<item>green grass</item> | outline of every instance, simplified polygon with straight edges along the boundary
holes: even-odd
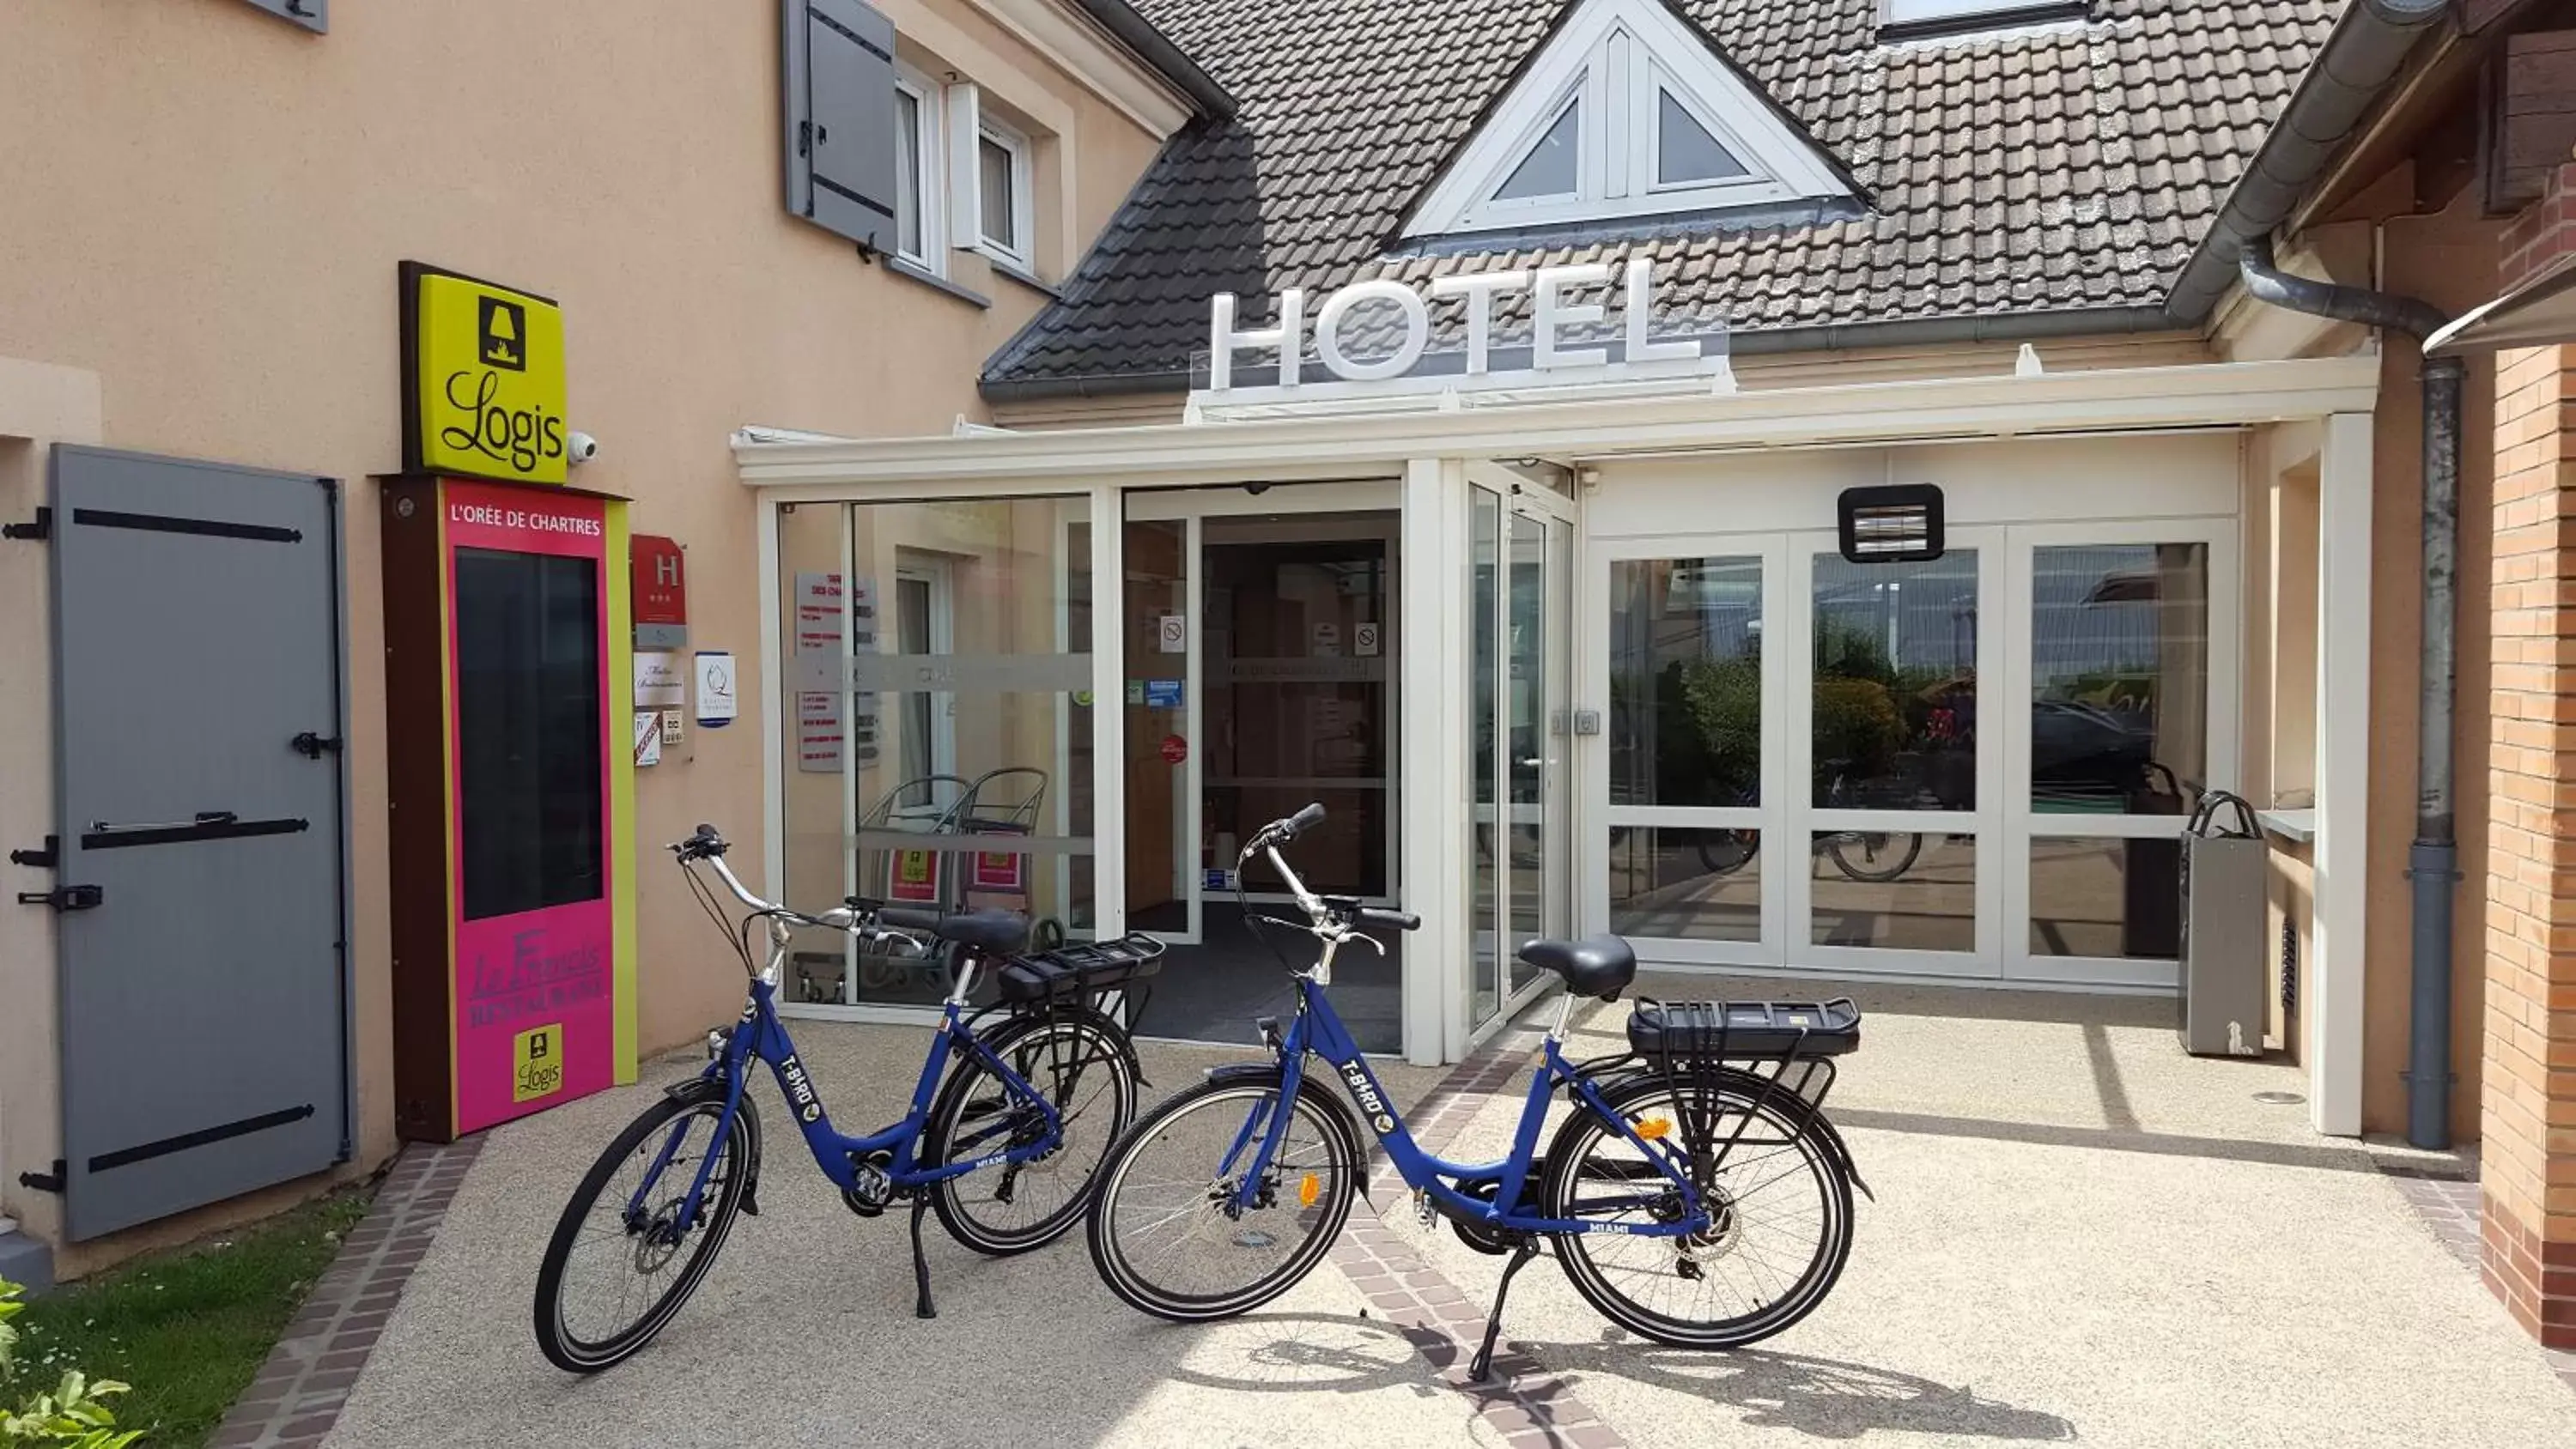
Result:
[[[134,1391],[109,1401],[121,1428],[142,1428],[151,1449],[193,1449],[211,1435],[234,1400],[243,1392],[368,1203],[364,1189],[338,1192],[277,1217],[131,1263],[36,1298],[14,1322],[21,1332],[14,1379],[0,1378],[0,1400],[12,1404],[51,1386],[67,1368],[131,1383]]]

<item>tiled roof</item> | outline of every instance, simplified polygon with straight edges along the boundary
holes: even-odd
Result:
[[[1054,303],[990,361],[985,380],[999,390],[1186,385],[1179,379],[1206,345],[1208,295],[1226,289],[1243,296],[1248,326],[1283,286],[1325,290],[1359,279],[1653,255],[1666,310],[1727,317],[1738,333],[1959,316],[2158,307],[2343,7],[2340,0],[2097,0],[2092,20],[1981,36],[1881,46],[1873,33],[1880,0],[1669,0],[1847,169],[1868,208],[1861,217],[1729,227],[1701,220],[1654,239],[1581,240],[1484,252],[1405,255],[1399,240],[1405,216],[1565,9],[1567,0],[1133,0],[1241,103],[1232,121],[1175,135]]]

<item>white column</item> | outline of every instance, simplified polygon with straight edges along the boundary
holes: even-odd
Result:
[[[2311,996],[2308,1061],[2312,1123],[2321,1134],[2360,1135],[2364,1033],[2366,905],[2371,886],[2366,864],[2370,717],[2373,419],[2368,413],[2343,413],[2326,419],[2319,472],[2317,708],[2315,769],[2317,822],[2314,846],[2314,961],[2306,977]]]
[[[1401,1001],[1405,1054],[1417,1066],[1457,1059],[1467,1038],[1468,978],[1472,939],[1465,854],[1468,734],[1466,553],[1466,481],[1463,463],[1418,458],[1407,464],[1402,486],[1399,666],[1403,707],[1400,732],[1401,896],[1405,908],[1422,916],[1423,926],[1406,940]]]
[[[1126,793],[1124,729],[1124,638],[1123,497],[1116,483],[1100,483],[1091,489],[1091,619],[1094,818],[1092,824],[1096,933],[1101,940],[1114,939],[1126,932]]]

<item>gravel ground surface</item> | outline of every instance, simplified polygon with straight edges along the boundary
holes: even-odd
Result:
[[[2311,1135],[2302,1108],[2255,1103],[2253,1092],[2303,1090],[2301,1074],[2281,1064],[2190,1061],[2173,1046],[2168,1003],[1868,986],[1866,1040],[1831,1102],[1878,1201],[1861,1203],[1849,1271],[1815,1315],[1752,1351],[1708,1356],[1643,1345],[1608,1327],[1544,1261],[1515,1285],[1505,1335],[1604,1421],[1612,1438],[1508,1438],[1379,1315],[1332,1262],[1263,1313],[1210,1328],[1179,1328],[1133,1315],[1097,1284],[1079,1236],[1017,1260],[980,1260],[933,1230],[928,1243],[941,1318],[914,1320],[904,1218],[853,1219],[773,1113],[760,1219],[743,1220],[709,1281],[659,1341],[629,1365],[580,1381],[545,1366],[528,1329],[533,1272],[556,1211],[597,1148],[689,1061],[648,1064],[645,1083],[497,1130],[482,1152],[328,1442],[338,1446],[564,1444],[1425,1445],[1624,1442],[1651,1448],[1847,1440],[1894,1445],[2078,1439],[2104,1445],[2471,1445],[2562,1449],[2576,1441],[2576,1397],[2408,1205],[2367,1149]],[[917,1028],[799,1024],[804,1055],[843,1125],[891,1116],[924,1043]],[[1401,1200],[1381,1203],[1399,1241],[1483,1309],[1502,1265],[1413,1220]],[[1147,1103],[1240,1053],[1149,1044]],[[1445,1156],[1493,1155],[1508,1137],[1522,1082],[1515,1076]],[[1607,1051],[1619,1040],[1625,1005],[1588,1012],[1573,1045]],[[1759,994],[1721,981],[1646,979],[1650,995]],[[1396,1097],[1415,1101],[1441,1073],[1381,1065]]]

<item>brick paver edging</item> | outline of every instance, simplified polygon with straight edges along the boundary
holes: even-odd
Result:
[[[2482,1184],[2473,1176],[2443,1176],[2382,1162],[2381,1169],[2425,1222],[2437,1240],[2474,1276],[2485,1273],[2482,1237],[2484,1212]],[[2571,1389],[2576,1391],[2576,1351],[2542,1349],[2548,1363]]]
[[[480,1149],[480,1135],[444,1146],[408,1145],[383,1180],[367,1216],[351,1233],[254,1380],[211,1439],[208,1449],[310,1449],[327,1435],[382,1332],[406,1282],[441,1225],[448,1206]]]
[[[1625,1449],[1627,1441],[1574,1394],[1568,1379],[1548,1372],[1504,1336],[1492,1360],[1493,1381],[1479,1384],[1467,1378],[1468,1367],[1482,1338],[1486,1314],[1444,1274],[1425,1261],[1412,1238],[1418,1234],[1410,1192],[1382,1151],[1371,1157],[1368,1192],[1376,1212],[1355,1214],[1331,1249],[1331,1260],[1369,1300],[1373,1310],[1400,1330],[1449,1387],[1475,1400],[1483,1419],[1516,1449],[1572,1446],[1576,1449]],[[1459,1136],[1480,1107],[1520,1074],[1542,1034],[1534,1029],[1507,1030],[1446,1074],[1405,1114],[1407,1125],[1425,1152],[1441,1153]]]

